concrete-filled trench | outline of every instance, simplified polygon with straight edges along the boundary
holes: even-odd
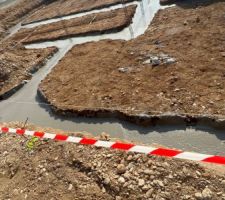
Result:
[[[17,1],[15,0],[0,0],[0,9],[2,9],[10,6]]]
[[[225,135],[222,129],[216,129],[204,123],[198,123],[193,126],[188,126],[184,123],[168,123],[164,125],[159,125],[145,127],[131,123],[126,121],[108,117],[104,118],[67,117],[63,116],[55,115],[48,104],[40,98],[37,92],[38,86],[40,83],[65,54],[75,45],[93,41],[98,41],[104,39],[120,39],[129,40],[144,33],[156,13],[161,7],[158,0],[153,1],[147,0],[143,0],[140,2],[135,2],[138,6],[131,25],[118,33],[111,33],[100,35],[70,38],[65,40],[60,40],[26,45],[26,48],[44,48],[52,46],[56,46],[60,49],[52,58],[48,60],[47,64],[34,74],[32,79],[18,91],[6,100],[0,102],[0,122],[19,121],[25,121],[28,117],[30,122],[40,126],[57,128],[69,131],[82,131],[91,133],[97,135],[103,132],[109,133],[112,138],[118,138],[124,140],[134,141],[148,144],[157,143],[168,147],[181,149],[187,151],[197,151],[201,153],[221,155],[225,155]],[[21,28],[30,28],[35,27],[41,24],[46,24],[62,20],[83,16],[87,14],[95,13],[125,6],[121,4],[119,5],[110,7],[105,9],[95,10],[88,12],[34,23],[21,26],[21,23],[11,29],[11,35],[15,33]]]

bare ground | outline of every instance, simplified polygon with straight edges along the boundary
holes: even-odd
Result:
[[[114,5],[122,3],[126,3],[136,1],[134,0],[122,0],[124,1],[118,0],[65,0],[56,0],[58,1],[53,1],[52,3],[45,7],[39,10],[33,14],[22,23],[26,24],[45,20],[59,17],[78,13],[90,11],[96,9],[100,9],[108,7]]]
[[[119,40],[113,41],[108,40],[97,42],[93,42],[75,46],[61,61],[45,79],[40,86],[40,90],[51,104],[60,111],[81,112],[87,110],[95,111],[100,108],[111,109],[115,109],[125,113],[154,113],[169,112],[203,114],[214,114],[225,115],[225,70],[224,66],[225,62],[225,29],[224,22],[225,2],[219,2],[213,3],[210,1],[207,5],[191,9],[180,7],[174,7],[159,11],[151,24],[145,34],[133,40],[127,42]],[[169,63],[164,63],[163,58],[165,54],[171,58],[175,58],[176,62]],[[155,57],[157,57],[157,61],[159,65],[154,64]]]
[[[34,144],[32,150],[29,150],[27,145],[31,138],[9,134],[5,134],[0,136],[0,199],[10,199],[14,200],[27,199],[50,199],[54,200],[91,199],[114,199],[118,200],[125,199],[140,200],[145,199],[164,200],[168,199],[179,200],[187,199],[192,200],[198,199],[223,200],[225,197],[225,178],[224,169],[215,167],[213,171],[209,166],[204,166],[199,163],[144,155],[105,149],[58,142],[54,142],[49,140],[40,140]],[[30,130],[37,130],[57,133],[62,131],[49,128],[42,128],[31,125],[25,126]],[[9,124],[0,124],[0,126],[7,126],[20,128],[23,127],[23,123],[11,123]],[[81,133],[68,133],[71,135],[77,135],[81,136]]]
[[[52,56],[56,52],[57,48],[36,49],[27,49],[18,41],[15,42],[12,38],[4,39],[9,33],[9,29],[13,26],[20,22],[26,15],[42,5],[44,1],[40,0],[36,0],[32,1],[28,0],[19,0],[7,8],[5,8],[0,10],[0,72],[0,100],[6,98],[12,94],[17,90],[24,84],[24,80],[28,80],[32,77],[31,73],[37,70],[44,65],[48,58]]]
[[[11,6],[0,10],[0,39],[1,39],[8,34],[8,29],[13,26],[17,24],[21,19],[22,18],[33,10],[39,7],[43,2],[43,0],[31,0],[33,1],[27,0],[18,0],[16,3]]]
[[[56,100],[56,106],[63,109],[72,109],[76,110],[79,105],[86,108],[100,106],[111,107],[115,105],[127,109],[137,108],[147,111],[155,109],[162,111],[182,111],[219,113],[224,114],[224,37],[224,3],[219,3],[195,10],[184,10],[180,8],[173,8],[160,12],[156,17],[151,28],[142,36],[130,42],[120,41],[105,41],[80,45],[71,50],[48,77],[42,82],[41,88],[51,102]],[[114,199],[118,200],[127,199],[181,200],[186,199],[193,200],[198,199],[225,200],[225,178],[224,167],[220,167],[204,165],[198,163],[130,153],[43,140],[36,142],[32,151],[28,150],[27,144],[30,138],[6,134],[0,136],[0,199],[10,199],[14,200],[29,199],[71,200],[76,199]],[[24,66],[30,60],[36,59],[48,54],[50,49],[40,50],[40,54],[36,50],[22,51],[7,53],[4,46],[3,51],[8,63]],[[151,63],[146,62],[151,54],[158,55],[163,52],[173,57],[179,62],[168,65],[162,64],[152,67]],[[28,125],[27,129],[54,132],[61,132],[60,130],[56,130]],[[5,124],[0,124],[0,126],[22,127],[22,124],[15,123]],[[81,135],[81,133],[67,133],[71,135]],[[186,94],[189,99],[185,99]]]
[[[136,5],[132,5],[127,7],[127,11],[125,14],[124,8],[114,10],[110,11],[87,15],[69,20],[62,20],[62,21],[44,25],[29,29],[22,29],[17,33],[12,38],[17,41],[23,40],[23,43],[30,43],[54,40],[68,38],[77,36],[81,36],[97,34],[102,34],[108,32],[120,31],[131,23],[136,10]]]
[[[8,43],[7,47],[6,45],[1,49],[0,60],[0,98],[6,98],[7,96],[3,96],[7,93],[11,93],[9,92],[13,90],[12,89],[17,87],[24,83],[22,81],[31,79],[32,75],[31,73],[35,72],[37,70],[45,64],[48,58],[50,58],[57,50],[56,48],[52,47],[53,48],[39,49],[27,49],[22,45],[16,46],[16,48],[12,48]]]

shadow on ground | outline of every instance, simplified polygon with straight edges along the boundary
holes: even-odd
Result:
[[[196,8],[202,6],[207,6],[214,3],[221,2],[225,2],[225,0],[168,0],[168,3],[164,3],[164,5],[169,5],[174,4],[184,9],[191,9]]]
[[[107,123],[111,124],[116,123],[120,124],[123,129],[130,131],[136,131],[140,134],[145,135],[153,133],[151,132],[156,132],[162,134],[164,134],[175,131],[187,131],[187,129],[191,129],[195,131],[202,131],[215,135],[221,142],[225,142],[225,134],[222,130],[211,128],[213,127],[199,125],[193,126],[186,126],[185,123],[181,124],[173,124],[159,125],[151,126],[153,125],[146,126],[142,126],[129,122],[129,121],[117,119],[116,117],[99,117],[101,118],[95,117],[71,116],[65,116],[57,114],[51,109],[50,105],[46,104],[46,103],[37,93],[36,98],[36,100],[40,107],[46,111],[50,116],[52,118],[56,120],[60,120],[62,122],[66,121],[70,121],[77,124],[83,123],[92,124],[102,124]]]

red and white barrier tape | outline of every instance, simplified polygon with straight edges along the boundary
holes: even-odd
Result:
[[[92,145],[97,147],[101,147],[120,150],[133,152],[146,154],[151,155],[169,157],[177,158],[195,161],[200,161],[210,163],[220,164],[225,165],[225,157],[202,154],[189,152],[183,152],[179,150],[168,149],[164,148],[157,148],[153,147],[141,146],[133,144],[117,142],[108,141],[104,141],[88,138],[82,138],[73,136],[69,136],[60,134],[47,133],[43,132],[31,131],[20,129],[14,129],[6,127],[0,127],[0,132],[5,133],[12,133],[16,134],[21,135],[33,136],[45,139],[50,139],[58,141],[62,141],[84,145]]]

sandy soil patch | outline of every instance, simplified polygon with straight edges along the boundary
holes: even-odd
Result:
[[[59,39],[63,39],[77,36],[81,36],[98,34],[102,34],[110,32],[120,31],[131,23],[136,9],[136,5],[132,5],[127,7],[127,11],[126,14],[123,8],[110,11],[93,14],[88,15],[81,17],[76,18],[69,20],[65,20],[58,22],[53,23],[39,26],[34,28],[28,29],[22,29],[16,34],[15,34],[13,38],[18,41],[23,40],[23,43],[32,43],[37,42],[50,41]]]

